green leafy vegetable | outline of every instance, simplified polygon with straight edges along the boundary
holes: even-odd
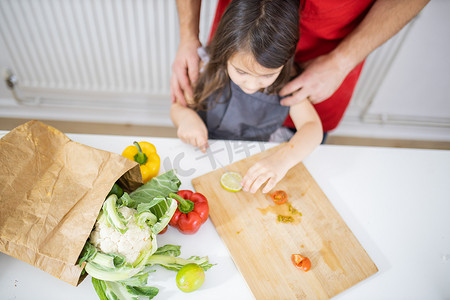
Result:
[[[93,277],[101,280],[110,281],[117,281],[129,279],[134,276],[140,273],[145,267],[140,267],[134,268],[127,265],[123,266],[119,268],[106,268],[96,263],[88,262],[85,267],[87,273]]]
[[[132,199],[128,193],[123,193],[123,194],[118,200],[119,205],[122,206],[126,206],[131,208],[135,208],[137,206],[136,202]]]
[[[178,257],[181,253],[181,249],[180,251],[181,246],[177,245],[172,245],[168,244],[158,248],[157,251],[155,251],[154,255],[162,255]]]
[[[108,195],[109,197],[112,194],[118,195],[116,196],[120,198],[123,194],[124,192],[122,188],[116,183],[115,183],[112,188]]]
[[[136,201],[136,205],[139,205],[141,203],[146,203],[158,197],[167,197],[171,193],[175,192],[176,193],[179,189],[181,182],[175,174],[174,170],[172,170],[156,177],[155,177],[145,184],[141,186],[131,193],[130,195],[133,200]]]
[[[142,213],[148,211],[155,215],[158,220],[151,228],[153,233],[157,234],[165,228],[169,223],[171,219],[177,208],[177,201],[171,198],[166,198],[158,197],[147,203],[140,203],[137,207],[137,212]]]
[[[133,264],[133,266],[142,266],[146,264],[146,262],[151,255],[156,251],[157,247],[157,245],[156,234],[152,233],[152,238],[151,243],[149,243],[141,250],[140,254],[136,260]]]
[[[105,201],[89,240],[85,245],[78,261],[81,267],[85,263],[84,271],[91,275],[94,289],[101,300],[120,299],[151,299],[160,292],[157,288],[147,286],[149,272],[155,272],[151,269],[155,264],[171,270],[177,271],[187,264],[197,264],[205,271],[212,266],[207,257],[193,256],[187,259],[179,258],[180,252],[180,246],[168,245],[158,248],[157,244],[156,235],[167,226],[177,207],[177,201],[168,196],[171,193],[176,193],[181,185],[180,181],[172,170],[154,178],[130,194],[124,193],[119,197],[114,193],[110,193]]]
[[[157,295],[157,294],[159,291],[157,288],[153,287],[148,287],[144,286],[140,287],[136,286],[126,286],[127,291],[131,294],[134,295],[139,296],[143,296],[150,297],[147,299],[150,299]]]
[[[176,257],[160,255],[153,255],[147,260],[147,264],[153,265],[156,264],[161,266],[169,270],[176,271],[180,270],[183,266],[189,264],[194,263],[200,266],[205,271],[212,267],[214,265],[209,263],[208,257],[191,256],[190,258],[186,259]]]
[[[105,291],[107,289],[105,281],[97,279],[94,277],[92,277],[92,280],[93,286],[100,300],[108,300],[108,298]],[[112,299],[114,299],[114,297],[109,298]],[[116,295],[115,298],[116,299],[117,299]]]
[[[128,279],[122,280],[120,282],[126,285],[133,286],[145,286],[147,283],[148,277],[150,272],[156,272],[156,270],[145,270],[144,273],[137,275],[133,276],[133,277]]]
[[[148,211],[143,211],[136,216],[136,223],[141,227],[145,225],[150,226],[154,225],[157,222],[158,218],[152,213]]]
[[[90,260],[91,263],[94,263],[101,266],[105,268],[119,268],[123,266],[125,262],[125,258],[123,256],[112,253],[107,253],[97,252],[95,256],[91,259]]]
[[[159,289],[154,287],[140,286],[141,287],[127,285],[121,282],[105,281],[92,278],[92,282],[97,294],[101,300],[115,300],[138,299],[143,296],[146,299],[151,299],[155,297],[158,293]]]
[[[103,212],[109,223],[110,224],[118,231],[122,233],[124,233],[127,231],[126,220],[121,216],[117,210],[117,208],[116,204],[118,199],[117,195],[113,194],[112,193],[105,201],[103,205]]]
[[[84,262],[91,259],[97,254],[97,250],[93,245],[88,242],[86,242],[80,255],[79,260],[79,266],[81,267],[83,262]]]
[[[214,265],[209,263],[208,257],[193,256],[187,259],[179,258],[180,252],[180,246],[174,245],[166,245],[159,248],[147,261],[146,265],[159,265],[169,270],[177,271],[181,269],[185,265],[192,263],[199,265],[205,271],[212,267]]]

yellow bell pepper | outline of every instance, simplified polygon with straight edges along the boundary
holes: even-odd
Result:
[[[154,145],[148,142],[143,141],[139,143],[135,141],[133,144],[129,146],[123,151],[122,156],[139,163],[142,177],[144,183],[148,182],[149,180],[158,175],[159,170],[160,166],[160,158],[156,151],[156,149]]]

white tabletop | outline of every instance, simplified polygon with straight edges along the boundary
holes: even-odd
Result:
[[[376,274],[338,295],[333,299],[450,299],[450,151],[340,146],[322,145],[305,160],[304,164],[380,270]],[[198,290],[192,293],[183,293],[176,287],[175,280],[176,273],[160,268],[149,276],[149,285],[160,288],[160,293],[153,299],[254,299],[252,294],[233,262],[229,252],[209,219],[195,235],[182,235],[172,228],[158,238],[158,245],[170,244],[181,245],[181,256],[186,258],[192,255],[207,256],[215,266],[206,272],[205,284]],[[134,141],[148,141],[154,144],[161,158],[161,172],[175,168],[182,183],[181,189],[192,189],[191,179],[218,168],[216,160],[226,165],[276,145],[272,144],[250,142],[211,141],[211,152],[206,155],[177,139],[96,135],[67,134],[73,140],[96,148],[119,153]],[[76,288],[44,272],[21,261],[0,253],[0,299],[98,299],[89,277]]]

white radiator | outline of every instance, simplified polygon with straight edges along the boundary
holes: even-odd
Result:
[[[125,123],[141,123],[155,125],[169,125],[170,121],[168,117],[170,100],[169,85],[171,73],[171,65],[178,46],[179,29],[175,0],[0,0],[0,47],[2,72],[7,68],[18,78],[18,92],[23,100],[22,107],[14,108],[15,104],[2,99],[2,109],[12,116],[19,110],[23,113],[29,107],[31,117],[62,118],[107,121],[104,115],[118,113],[122,116],[129,113],[128,120],[118,120]],[[203,1],[200,28],[202,43],[206,40],[214,13],[216,1]],[[55,108],[60,114],[55,116]]]

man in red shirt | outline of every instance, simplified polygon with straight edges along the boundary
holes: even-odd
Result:
[[[430,0],[300,0],[300,39],[297,46],[295,60],[304,70],[301,74],[286,85],[280,92],[281,96],[291,95],[283,99],[281,104],[290,106],[305,100],[311,101],[320,116],[325,133],[337,127],[349,103],[366,57],[374,50],[394,35],[410,21]],[[186,104],[184,95],[192,96],[191,84],[197,79],[199,58],[196,50],[201,44],[198,37],[201,0],[177,0],[177,5],[180,24],[180,42],[176,57],[172,66],[171,91],[171,100]],[[211,32],[212,36],[227,6],[232,0],[219,0]],[[284,125],[288,127],[295,127],[289,117]]]

